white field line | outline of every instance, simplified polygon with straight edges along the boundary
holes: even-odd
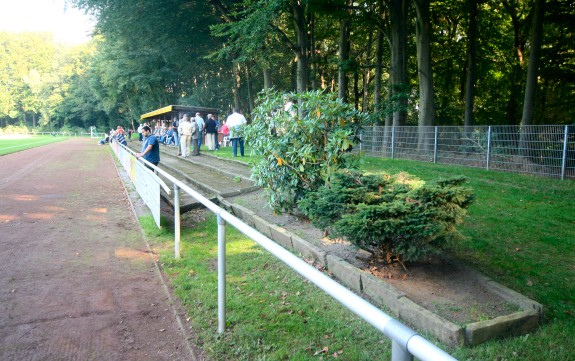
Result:
[[[45,140],[45,141],[20,144],[12,146],[0,148],[0,151],[8,149],[20,147],[29,145],[40,144],[50,142],[50,140]]]

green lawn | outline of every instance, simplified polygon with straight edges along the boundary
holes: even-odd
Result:
[[[69,139],[69,137],[63,136],[39,135],[19,135],[15,136],[9,135],[0,135],[0,155],[4,155],[44,145]]]
[[[176,293],[188,310],[191,324],[203,344],[206,353],[212,360],[313,360],[338,358],[345,360],[390,360],[390,342],[371,327],[295,274],[231,227],[227,227],[228,253],[227,331],[222,337],[217,337],[216,224],[213,215],[199,220],[189,214],[184,216],[187,226],[182,231],[182,260],[173,260],[173,232],[171,226],[162,231],[154,230],[151,218],[143,220]],[[364,158],[362,167],[365,171],[394,173],[406,171],[425,180],[462,174],[467,176],[477,195],[476,202],[469,208],[469,216],[462,230],[467,239],[452,250],[455,255],[501,283],[543,304],[546,314],[544,324],[529,335],[489,342],[472,348],[446,349],[460,360],[575,360],[575,231],[575,182],[508,173],[490,172],[478,169],[405,161]]]

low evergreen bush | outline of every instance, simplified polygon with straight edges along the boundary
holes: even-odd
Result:
[[[300,210],[311,219],[312,223],[337,237],[344,237],[359,247],[387,260],[396,260],[401,263],[415,261],[438,251],[448,243],[461,237],[455,226],[462,223],[474,196],[470,188],[463,186],[466,181],[466,177],[455,177],[426,184],[404,172],[393,176],[383,175],[365,175],[357,171],[341,170],[334,174],[332,182],[306,194],[298,203]]]

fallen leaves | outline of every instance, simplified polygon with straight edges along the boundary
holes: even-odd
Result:
[[[322,347],[324,348],[315,351],[313,355],[313,356],[328,355],[329,353],[329,347],[327,346]],[[338,350],[340,351],[333,352],[330,356],[334,358],[338,358],[339,356],[343,354],[344,351],[342,350]],[[306,350],[310,351],[312,349],[308,347]]]

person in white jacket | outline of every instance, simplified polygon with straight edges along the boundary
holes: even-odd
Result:
[[[235,108],[234,108],[231,115],[229,115],[226,121],[227,126],[230,131],[230,138],[232,145],[233,157],[237,157],[237,148],[239,143],[240,149],[240,155],[244,157],[244,140],[242,136],[241,129],[247,122],[244,116]]]
[[[195,127],[195,121],[193,126],[190,121],[189,117],[186,113],[179,124],[178,128],[178,132],[180,136],[180,140],[181,154],[182,157],[188,157],[190,154],[190,147],[192,135]]]

